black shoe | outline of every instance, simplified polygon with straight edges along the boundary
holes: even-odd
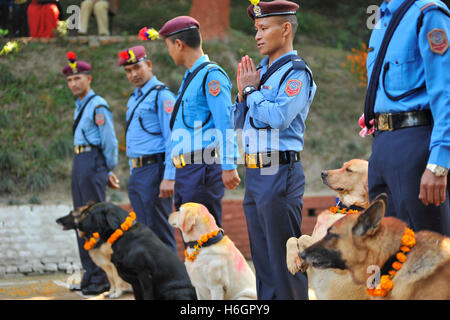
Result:
[[[91,284],[81,290],[82,294],[85,295],[98,295],[104,292],[109,291],[110,287],[109,283],[105,283],[101,284]]]

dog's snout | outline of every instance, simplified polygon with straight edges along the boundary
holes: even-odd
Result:
[[[328,172],[326,171],[322,171],[321,173],[321,177],[324,181],[328,176]]]

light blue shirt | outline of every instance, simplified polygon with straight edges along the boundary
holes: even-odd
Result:
[[[223,69],[215,65],[207,65],[200,71],[190,83],[183,96],[182,101],[175,120],[172,133],[172,152],[173,156],[177,156],[181,154],[189,153],[206,148],[219,147],[221,155],[222,170],[231,170],[237,168],[235,163],[238,156],[236,136],[231,127],[230,121],[231,99],[231,89],[232,85],[230,80]],[[190,70],[186,71],[183,82],[181,85],[179,96],[185,80],[190,72],[194,70],[203,63],[209,61],[208,55],[204,55],[197,60]]]
[[[91,99],[85,108],[79,123],[74,133],[74,145],[92,145],[101,148],[106,161],[107,168],[110,172],[114,170],[118,162],[118,141],[117,141],[114,129],[113,115],[106,101],[101,97],[97,95]],[[96,93],[91,89],[86,96],[81,101],[78,98],[75,103],[76,107],[74,115],[74,120],[77,118],[84,104]]]
[[[429,36],[436,29],[442,30],[446,35],[448,42],[450,34],[450,18],[430,3],[434,3],[448,11],[444,3],[438,0],[417,0],[405,15],[394,33],[388,48],[381,72],[374,110],[375,113],[395,113],[409,111],[430,109],[433,115],[434,123],[429,149],[431,153],[427,162],[450,168],[450,48],[443,54],[432,52]],[[388,3],[384,1],[380,8],[381,16],[379,23],[372,33],[368,47],[374,49],[368,53],[367,63],[368,77],[370,78],[384,35],[393,15],[403,2],[402,0],[392,0]],[[426,82],[426,87],[417,92],[398,101],[391,100],[386,93],[392,96],[398,96],[410,90],[419,87]],[[423,12],[423,23],[417,35],[417,28],[419,18]],[[390,63],[383,82],[386,62]]]
[[[128,101],[127,108],[126,118],[128,122],[134,109],[137,107],[129,126],[126,134],[127,156],[130,158],[137,158],[141,156],[146,156],[159,153],[165,153],[165,162],[164,179],[171,180],[175,180],[175,170],[171,158],[171,148],[170,141],[171,131],[169,125],[172,110],[175,103],[175,96],[169,89],[165,88],[158,91],[155,89],[147,95],[143,101],[139,103],[150,90],[163,83],[158,80],[156,76],[154,76],[141,88],[137,88],[133,93]],[[130,160],[130,173],[132,170]]]
[[[261,89],[250,94],[245,102],[233,104],[231,115],[231,123],[235,129],[243,129],[242,139],[246,153],[251,154],[259,152],[278,151],[303,151],[305,122],[307,116],[317,88],[316,84],[310,85],[311,79],[305,70],[291,70],[280,86],[281,79],[292,66],[292,62],[288,62],[277,70],[264,84]],[[260,64],[261,69],[260,76],[264,75],[268,69],[269,58],[265,57]],[[297,55],[297,51],[293,50],[275,60],[274,63],[285,56],[293,54]],[[259,130],[254,128],[264,128],[271,127],[267,130]]]

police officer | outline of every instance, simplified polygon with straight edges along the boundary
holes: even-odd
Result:
[[[251,57],[244,56],[238,66],[238,100],[232,108],[231,119],[234,128],[243,129],[243,140],[245,152],[246,172],[246,185],[244,201],[244,207],[249,235],[252,257],[256,273],[258,299],[308,299],[308,285],[306,275],[298,272],[294,277],[287,270],[285,259],[286,251],[286,242],[289,237],[299,237],[301,233],[302,210],[305,179],[300,158],[300,152],[303,148],[303,136],[305,128],[305,121],[316,90],[311,71],[293,48],[294,35],[298,24],[296,16],[298,5],[287,1],[260,2],[248,7],[248,14],[254,21],[256,32],[255,38],[260,53],[265,56],[257,69]]]
[[[101,202],[106,200],[106,185],[115,188],[119,188],[119,181],[112,171],[118,163],[118,143],[115,133],[112,113],[106,101],[90,88],[92,77],[90,73],[92,67],[85,61],[76,61],[76,53],[70,52],[66,55],[70,62],[61,70],[66,77],[68,86],[76,97],[73,128],[74,140],[74,154],[72,173],[72,188],[73,204],[76,209],[85,205],[90,201]],[[93,262],[84,248],[84,240],[80,239],[77,233],[78,246],[82,265],[85,270],[81,284],[82,293],[86,295],[98,294],[109,290],[109,283],[104,272]]]
[[[395,0],[383,2],[380,8],[380,19],[371,36],[367,61],[368,75],[370,79],[365,108],[365,119],[367,128],[371,127],[371,119],[375,129],[372,151],[369,163],[369,192],[371,200],[384,191],[389,197],[386,216],[393,216],[405,221],[415,230],[431,230],[450,236],[450,219],[448,173],[450,165],[450,72],[450,60],[449,43],[450,21],[448,8],[443,2],[436,0]]]
[[[172,210],[172,196],[174,192],[175,178],[175,169],[170,158],[170,133],[169,122],[175,99],[174,94],[152,73],[152,62],[147,56],[145,48],[141,46],[135,46],[119,53],[118,65],[124,68],[127,78],[136,88],[129,99],[127,107],[126,142],[131,174],[128,186],[128,192],[132,207],[136,213],[137,220],[151,228],[164,243],[176,253],[177,248],[173,229],[168,222],[168,216]]]
[[[238,186],[240,179],[236,170],[237,146],[236,139],[230,124],[231,94],[231,82],[225,71],[218,65],[209,61],[209,57],[203,53],[198,21],[191,17],[181,16],[166,22],[159,32],[164,39],[170,55],[176,65],[184,65],[187,69],[180,88],[171,118],[172,134],[172,159],[176,168],[175,199],[175,205],[178,209],[182,203],[197,202],[205,205],[215,218],[218,225],[222,224],[222,205],[221,201],[226,187],[231,190]],[[218,146],[220,150],[220,159],[216,150]]]

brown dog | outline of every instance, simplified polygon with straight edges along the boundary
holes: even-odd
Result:
[[[298,239],[293,237],[289,239],[286,244],[287,250],[286,260],[288,269],[294,275],[297,271],[307,272],[308,277],[309,287],[313,289],[317,298],[321,300],[360,299],[365,299],[369,298],[365,294],[365,289],[358,285],[354,284],[348,271],[335,269],[321,270],[307,265],[300,257],[301,253],[308,247],[320,240],[324,237],[329,227],[337,221],[345,216],[345,214],[335,213],[326,210],[319,215],[315,226],[311,236],[307,235],[303,235]],[[341,169],[324,171],[321,173],[324,184],[337,192],[341,201],[346,207],[351,208],[355,206],[364,208],[368,206],[368,195],[365,186],[368,175],[368,161],[358,159],[354,159],[345,163]]]
[[[257,299],[256,290],[256,279],[254,273],[246,262],[244,257],[231,240],[225,235],[222,239],[219,235],[217,242],[212,239],[204,242],[194,259],[186,259],[185,264],[188,274],[195,289],[199,300],[227,300],[248,299],[252,300]],[[180,211],[172,213],[169,217],[169,222],[172,226],[181,230],[185,242],[193,242],[202,239],[206,240],[205,236],[219,230],[214,218],[203,205],[195,203],[185,203],[180,207]],[[192,255],[195,250],[188,246],[187,252]]]
[[[384,217],[388,197],[384,194],[378,197],[363,213],[349,215],[338,221],[328,230],[327,234],[322,240],[307,248],[301,255],[303,260],[317,268],[335,268],[343,270],[349,270],[355,283],[366,289],[370,283],[373,270],[391,270],[390,262],[400,248],[407,223],[392,217]],[[407,259],[393,278],[393,289],[386,294],[385,299],[450,299],[450,238],[431,231],[420,231],[415,236],[415,244],[407,255]]]

